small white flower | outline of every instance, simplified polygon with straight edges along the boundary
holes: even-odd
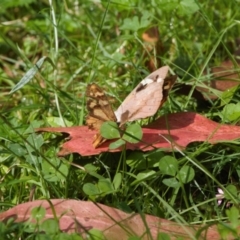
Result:
[[[218,188],[218,194],[215,195],[218,200],[217,203],[218,201],[218,205],[221,205],[222,202],[225,197],[224,194],[223,190],[220,188]]]

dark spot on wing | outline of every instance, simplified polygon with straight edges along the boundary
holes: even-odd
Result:
[[[136,92],[138,92],[146,88],[147,84],[143,85],[141,82],[140,84],[136,90]]]
[[[121,114],[121,124],[123,124],[128,121],[129,117],[129,113],[130,113],[128,110],[126,111],[125,112]]]
[[[152,80],[157,81],[159,76],[160,75],[156,75],[155,79]]]

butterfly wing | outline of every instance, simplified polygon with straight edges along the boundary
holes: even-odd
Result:
[[[166,99],[169,91],[174,83],[176,78],[165,81],[168,71],[168,66],[163,66],[165,67],[160,68],[149,75],[139,83],[135,89],[130,93],[119,107],[115,112],[116,117],[118,122],[122,125],[128,121],[132,121],[153,116]],[[164,86],[166,88],[164,91]]]
[[[177,75],[171,75],[173,76],[166,77],[164,80],[162,95],[163,95],[160,106],[159,105],[159,109],[164,103],[167,99],[169,92],[174,84],[177,78]]]
[[[87,86],[86,95],[88,97],[87,104],[87,108],[89,113],[86,119],[86,122],[89,128],[92,129],[98,130],[98,133],[94,136],[93,145],[95,148],[102,144],[102,143],[106,141],[101,135],[99,131],[103,122],[107,121],[111,121],[120,122],[120,126],[127,122],[149,117],[155,114],[156,112],[162,105],[167,99],[168,93],[171,88],[176,80],[176,76],[166,77],[168,72],[168,66],[165,66],[152,73],[140,82],[134,90],[130,93],[119,107],[114,113],[110,104],[107,97],[100,87],[96,84],[91,84]]]
[[[86,95],[88,99],[87,102],[88,115],[86,119],[86,122],[89,128],[92,129],[98,130],[98,133],[94,136],[93,145],[95,148],[102,144],[102,143],[106,141],[101,135],[100,132],[101,125],[106,121],[117,121],[116,117],[109,102],[107,97],[103,91],[97,84],[94,83],[87,86]]]

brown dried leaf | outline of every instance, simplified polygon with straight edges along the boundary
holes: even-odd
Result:
[[[221,91],[224,91],[239,84],[240,83],[239,78],[239,72],[237,72],[233,63],[234,62],[227,60],[229,61],[226,61],[222,62],[221,66],[215,67],[212,68],[212,71],[215,78],[212,82],[211,80],[211,87]]]
[[[155,60],[154,56],[158,56],[162,56],[164,52],[164,48],[162,43],[158,27],[154,26],[156,27],[152,27],[147,30],[142,34],[142,38],[144,42],[145,49],[143,49],[144,53],[144,57],[146,60],[145,64],[146,66],[149,70],[151,72],[155,71],[158,67],[162,66],[161,59],[158,57]]]
[[[240,77],[240,73],[239,71],[233,63],[232,61],[228,60],[223,62],[222,62],[220,66],[218,66],[211,68],[211,71],[213,75],[213,79],[209,82],[205,82],[207,86],[220,91],[225,91],[230,88],[231,88],[240,84],[239,77]],[[210,93],[210,92],[208,88],[196,87],[197,90],[201,92],[207,93],[209,98],[212,99],[216,99],[219,98],[215,95]]]

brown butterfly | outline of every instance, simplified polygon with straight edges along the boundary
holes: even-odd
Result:
[[[126,98],[116,111],[114,113],[107,97],[100,87],[96,84],[91,84],[87,86],[86,96],[88,96],[87,107],[89,114],[86,121],[90,129],[100,130],[102,123],[106,121],[114,121],[119,123],[120,127],[127,122],[129,122],[148,117],[153,116],[166,100],[169,92],[176,80],[177,76],[173,76],[167,77],[169,66],[165,66],[155,71],[142,80],[135,88]],[[106,141],[101,135],[99,131],[94,137],[93,144],[95,148],[102,144],[102,143]]]
[[[87,86],[86,95],[88,97],[87,104],[87,108],[89,113],[86,119],[87,124],[90,129],[94,129],[100,131],[101,125],[106,121],[112,121],[116,122],[118,120],[117,119],[114,113],[107,97],[103,91],[97,84],[94,83]],[[101,136],[100,132],[99,132],[94,136],[93,143],[94,148],[98,147],[100,145],[107,140]]]

